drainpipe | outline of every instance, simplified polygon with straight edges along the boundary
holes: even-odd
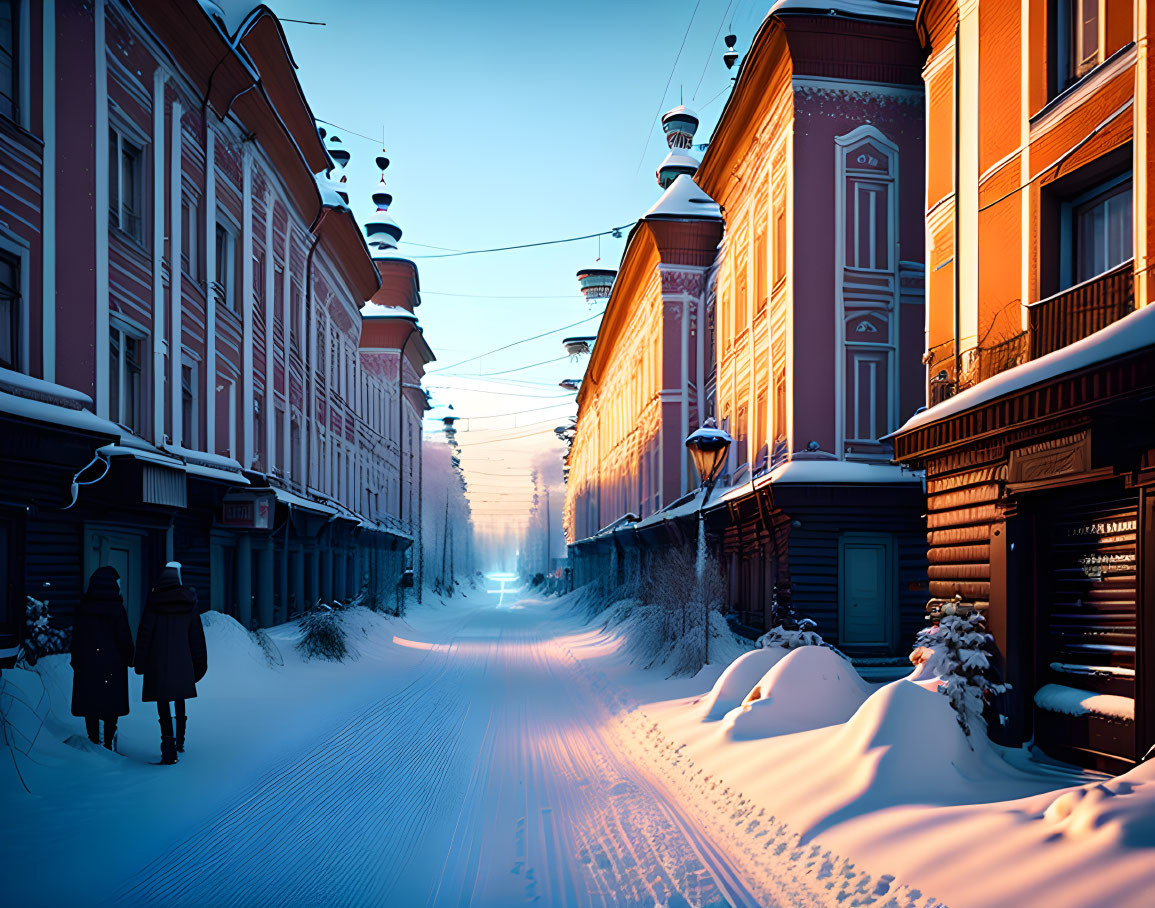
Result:
[[[302,340],[305,345],[315,340],[315,332],[312,328],[311,321],[313,306],[313,287],[312,274],[313,258],[321,238],[321,228],[331,209],[323,206],[320,213],[310,229],[314,239],[306,258],[305,281],[305,298],[306,328],[307,336]],[[310,424],[315,424],[316,416],[315,397],[316,393],[314,373],[315,365],[314,359],[321,351],[314,351],[314,357],[307,357],[306,363],[307,415]],[[310,484],[313,446],[311,437],[306,436],[306,452],[303,488],[307,490]]]

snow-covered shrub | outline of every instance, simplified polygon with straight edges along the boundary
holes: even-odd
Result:
[[[302,636],[296,645],[307,659],[320,658],[332,661],[343,661],[348,653],[345,631],[341,624],[339,612],[327,605],[320,603],[308,612],[300,621]]]
[[[795,627],[789,627],[780,625],[769,630],[755,641],[755,647],[760,648],[780,648],[790,650],[805,646],[819,646],[828,648],[840,656],[846,657],[838,649],[824,640],[817,630],[817,623],[808,617],[798,620]]]
[[[989,654],[994,639],[985,631],[985,619],[981,613],[974,612],[966,616],[950,615],[943,617],[936,628],[922,631],[916,639],[916,649],[911,661],[921,651],[919,663],[936,665],[941,682],[939,691],[949,699],[962,729],[969,735],[984,728],[983,710],[990,698],[1008,689],[1007,685],[995,682],[990,676],[992,669]]]
[[[265,630],[259,628],[249,632],[252,638],[260,648],[268,665],[280,667],[284,665],[284,659],[279,649],[276,644]]]
[[[26,637],[22,645],[23,656],[29,665],[35,665],[38,659],[46,656],[68,652],[70,644],[70,631],[52,627],[47,601],[28,596],[26,600]]]

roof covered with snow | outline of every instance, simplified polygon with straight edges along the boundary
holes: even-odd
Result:
[[[835,15],[856,18],[889,19],[904,21],[911,21],[915,18],[918,7],[918,0],[778,0],[771,7],[766,17],[783,14],[808,14]]]
[[[697,186],[692,177],[683,174],[678,176],[661,197],[644,215],[642,219],[684,219],[688,218],[722,220],[721,209],[715,201]]]
[[[945,401],[916,414],[894,434],[898,435],[912,431],[959,413],[1070,373],[1155,346],[1155,305],[1149,305],[1130,314],[1111,325],[1081,340],[1031,361],[1003,372],[955,395]]]
[[[364,304],[360,311],[363,318],[386,318],[403,319],[415,323],[419,320],[414,313],[403,307],[377,303],[371,301]]]
[[[314,177],[324,206],[335,209],[342,210],[352,213],[350,208],[338,192],[338,185],[329,179],[323,174],[315,174]]]

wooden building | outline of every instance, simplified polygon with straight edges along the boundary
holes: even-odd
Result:
[[[404,383],[418,388],[429,347],[411,343],[405,378],[364,366],[361,305],[370,297],[415,306],[417,273],[411,263],[385,266],[406,276],[382,289],[382,279],[340,189],[324,177],[334,166],[299,84],[282,25],[266,6],[173,0],[139,5],[115,0],[32,3],[11,3],[15,63],[0,91],[9,102],[0,112],[0,316],[0,529],[1,647],[10,654],[22,623],[24,596],[46,594],[54,614],[66,621],[87,575],[101,563],[118,567],[134,619],[153,577],[168,558],[178,557],[204,605],[232,614],[248,627],[282,620],[314,603],[397,583],[403,551],[420,531],[409,501],[420,477],[419,446],[403,461],[398,436],[418,422],[425,406]]]
[[[1147,46],[1151,13],[1120,0],[1054,4],[928,0],[920,5],[917,28],[926,48],[927,154],[932,166],[926,189],[928,251],[927,394],[930,406],[895,433],[896,458],[927,471],[931,594],[985,612],[1013,693],[1009,717],[991,733],[1012,742],[1031,740],[1053,756],[1109,770],[1125,769],[1155,744],[1155,495],[1155,315],[1151,308],[1149,189],[1152,164],[1148,147],[1151,77]]]

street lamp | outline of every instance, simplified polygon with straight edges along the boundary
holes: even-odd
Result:
[[[696,561],[696,594],[703,606],[704,616],[704,664],[708,662],[709,620],[709,608],[704,596],[704,576],[706,561],[706,542],[704,524],[704,508],[725,462],[733,438],[726,431],[718,428],[713,417],[708,417],[701,427],[689,435],[685,442],[705,490],[698,512],[698,541]]]
[[[700,428],[687,437],[685,445],[689,450],[702,485],[708,485],[707,498],[723,466],[733,438],[726,431],[718,428],[713,417],[708,417]]]

